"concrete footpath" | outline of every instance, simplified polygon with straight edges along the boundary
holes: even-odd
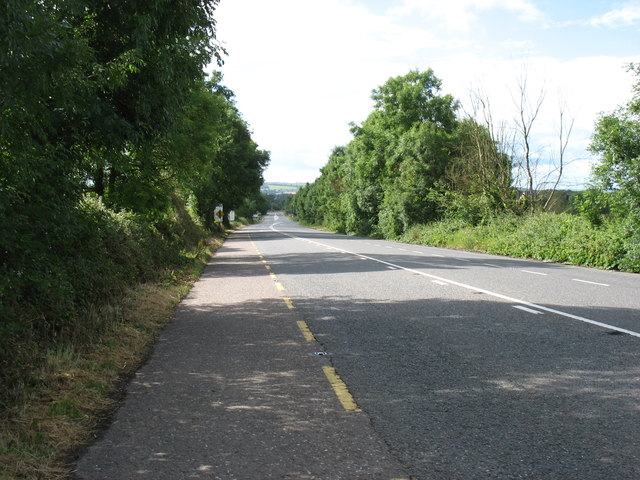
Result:
[[[211,259],[201,278],[179,306],[175,318],[162,333],[150,359],[135,375],[109,429],[78,461],[75,479],[257,479],[373,479],[388,480],[407,477],[402,468],[373,430],[365,412],[346,411],[322,370],[330,364],[330,357],[312,355],[321,349],[320,344],[305,338],[298,322],[305,321],[287,300],[267,269],[251,239],[251,233],[259,234],[259,226],[246,228],[233,234]]]

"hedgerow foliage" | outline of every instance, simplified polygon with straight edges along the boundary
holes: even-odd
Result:
[[[269,153],[259,149],[235,106],[233,92],[222,85],[219,73],[207,80],[203,69],[225,53],[216,43],[214,12],[219,0],[147,0],[5,0],[0,7],[0,51],[0,187],[0,384],[5,385],[13,366],[27,367],[52,344],[77,340],[91,333],[83,318],[95,306],[107,302],[131,284],[156,278],[163,271],[179,268],[213,224],[213,208],[222,202],[226,210],[256,204]]]
[[[633,224],[623,220],[609,221],[599,226],[595,226],[586,218],[570,214],[540,213],[522,216],[506,215],[492,218],[480,225],[473,225],[461,220],[445,220],[424,225],[413,226],[400,238],[405,241],[444,247],[470,250],[502,255],[512,256],[609,269],[619,269],[634,272],[640,272],[640,239],[636,233]]]

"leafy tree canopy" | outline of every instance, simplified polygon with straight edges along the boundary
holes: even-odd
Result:
[[[432,122],[445,129],[449,130],[455,126],[456,121],[455,112],[458,108],[458,104],[451,95],[438,96],[441,88],[441,80],[436,77],[432,69],[421,72],[415,69],[405,75],[391,78],[383,85],[373,91],[372,96],[376,110],[382,112],[385,126],[397,126],[403,129],[407,129],[418,123],[425,122]]]
[[[259,189],[269,153],[259,149],[235,106],[232,92],[222,85],[219,74],[206,83],[204,69],[213,59],[221,64],[224,51],[217,43],[214,12],[219,0],[5,0],[0,3],[0,221],[0,317],[8,320],[0,325],[0,358],[19,332],[54,337],[90,302],[105,299],[130,281],[144,279],[160,252],[179,252],[188,240],[185,231],[174,227],[179,215],[207,223],[217,202],[231,208],[245,204],[261,208]]]
[[[603,115],[598,119],[590,148],[592,152],[599,155],[599,163],[594,170],[594,180],[605,190],[619,190],[622,197],[632,211],[637,212],[640,208],[640,65],[631,65],[630,70],[636,74],[638,79],[634,89],[634,96],[628,104],[612,113]]]

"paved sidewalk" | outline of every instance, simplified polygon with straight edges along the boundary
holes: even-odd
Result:
[[[391,457],[385,445],[374,432],[365,413],[344,411],[323,372],[323,366],[329,365],[329,358],[310,355],[321,348],[317,343],[305,340],[296,322],[302,319],[297,311],[288,308],[249,238],[253,227],[234,233],[217,252],[189,294],[179,306],[174,320],[162,333],[150,359],[138,372],[128,387],[126,396],[109,429],[78,461],[76,475],[78,479],[243,479],[347,479],[388,480],[405,476],[400,465]]]

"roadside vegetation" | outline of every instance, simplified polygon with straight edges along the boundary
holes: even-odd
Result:
[[[213,251],[223,243],[224,235],[222,229],[187,256],[180,267],[159,272],[155,280],[131,286],[107,302],[93,308],[78,321],[85,336],[81,341],[68,339],[48,348],[39,360],[23,370],[20,382],[14,382],[11,390],[4,394],[11,394],[10,401],[6,402],[0,415],[0,479],[68,479],[74,458],[84,446],[90,443],[103,425],[107,424],[120,399],[125,383],[145,360],[159,332],[173,317],[175,307],[199,276],[206,261]]]
[[[630,65],[629,70],[639,78],[628,104],[598,118],[590,150],[600,158],[587,189],[581,192],[569,192],[558,190],[567,161],[566,152],[573,124],[563,103],[557,111],[557,136],[555,146],[533,146],[533,133],[544,99],[544,92],[531,96],[526,77],[520,78],[514,101],[517,112],[513,125],[496,124],[489,108],[490,100],[476,93],[472,113],[461,114],[459,103],[449,95],[440,95],[441,83],[432,70],[410,72],[404,76],[392,78],[373,92],[374,109],[361,125],[352,124],[353,139],[346,145],[335,148],[316,181],[303,187],[286,205],[286,211],[305,223],[348,234],[382,237],[424,244],[636,272],[640,270],[640,65]],[[546,159],[534,152],[548,151]]]
[[[170,318],[173,309],[225,233],[213,214],[217,204],[247,219],[268,205],[259,191],[270,154],[258,148],[219,72],[206,75],[203,70],[212,63],[220,65],[225,52],[217,43],[214,13],[219,0],[122,2],[116,8],[112,2],[80,0],[7,0],[0,8],[0,20],[5,30],[0,43],[0,225],[0,478],[64,478],[66,455],[89,438],[88,433],[111,406],[119,380],[138,365],[158,329]]]

